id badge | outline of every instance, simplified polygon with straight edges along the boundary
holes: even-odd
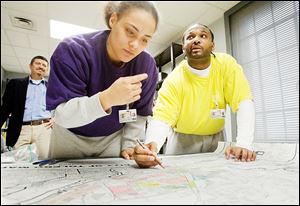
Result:
[[[221,119],[225,118],[225,109],[214,109],[212,110],[211,111],[211,117],[214,119]]]
[[[119,110],[119,121],[120,123],[133,122],[137,120],[137,114],[136,109],[130,109],[126,110]]]

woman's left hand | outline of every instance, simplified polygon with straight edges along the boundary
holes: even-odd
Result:
[[[133,157],[134,149],[132,148],[128,148],[123,150],[122,149],[121,156],[122,157],[127,160],[133,160],[134,158]]]

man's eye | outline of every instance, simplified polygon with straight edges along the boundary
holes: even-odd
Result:
[[[187,39],[188,40],[192,39],[193,37],[192,36],[188,36]]]

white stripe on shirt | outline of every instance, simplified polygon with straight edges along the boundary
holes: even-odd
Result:
[[[237,142],[235,146],[237,146],[253,151],[252,143],[254,138],[255,124],[255,109],[254,104],[252,100],[245,100],[239,103],[239,108],[237,112]]]

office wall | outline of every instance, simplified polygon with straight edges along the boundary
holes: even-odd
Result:
[[[4,77],[5,75],[5,79],[4,79],[6,82],[6,79],[21,78],[28,76],[30,75],[26,73],[21,73],[11,72],[7,72],[6,70]]]
[[[214,34],[215,48],[215,52],[225,52],[226,54],[226,43],[225,30],[225,26],[224,19],[223,17],[219,19],[212,24],[207,26],[211,29]]]

